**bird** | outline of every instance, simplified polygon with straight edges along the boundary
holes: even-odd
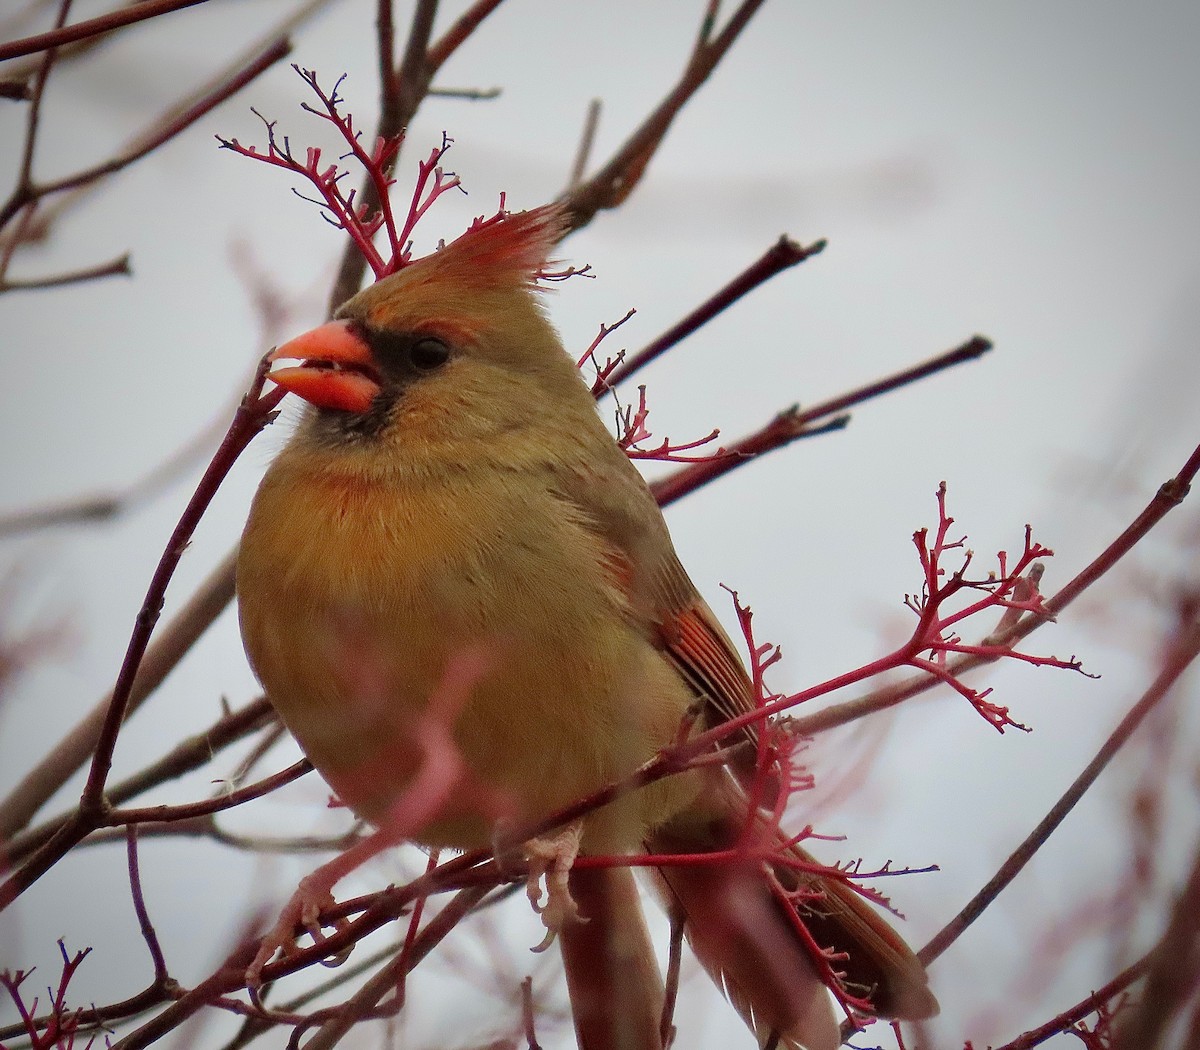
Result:
[[[539,279],[568,226],[565,210],[554,204],[499,215],[356,293],[328,322],[276,348],[270,379],[308,403],[303,417],[260,481],[242,537],[236,573],[240,627],[249,662],[286,726],[344,806],[381,828],[429,768],[431,719],[445,746],[437,753],[456,770],[409,820],[404,836],[423,847],[467,850],[496,844],[501,830],[530,825],[640,768],[693,727],[710,728],[754,709],[753,686],[735,646],[681,565],[659,506],[597,410],[594,397],[551,323]],[[658,1030],[663,988],[630,866],[588,866],[588,857],[704,856],[758,837],[769,849],[725,863],[663,864],[653,877],[658,894],[682,926],[696,956],[764,1045],[831,1050],[842,1042],[827,982],[832,971],[881,1018],[921,1019],[938,1012],[924,968],[897,932],[845,881],[820,867],[755,807],[746,773],[713,763],[654,781],[587,814],[555,839],[528,846],[531,867],[556,877],[558,901],[546,923],[560,939],[578,1040],[582,1050],[660,1050],[670,1034]]]

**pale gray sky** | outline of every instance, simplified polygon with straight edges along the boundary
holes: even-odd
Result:
[[[757,630],[786,649],[776,686],[797,689],[872,659],[904,628],[902,594],[920,585],[911,532],[935,521],[934,489],[946,479],[952,512],[980,555],[1019,546],[1024,523],[1057,552],[1044,581],[1051,591],[1087,562],[1181,464],[1197,441],[1200,134],[1199,8],[1192,2],[818,3],[771,0],[683,115],[631,201],[563,245],[572,263],[592,263],[596,281],[572,280],[553,294],[552,311],[569,347],[583,350],[599,325],[639,309],[613,341],[637,348],[757,257],[780,234],[831,241],[826,252],[760,290],[645,372],[655,434],[691,439],[717,426],[736,437],[794,401],[814,402],[985,333],[998,347],[988,358],[856,410],[850,429],[780,453],[683,502],[668,515],[684,564],[728,623],[727,583],[755,607]],[[214,133],[262,142],[252,104],[301,143],[316,131],[301,81],[283,64],[66,219],[46,247],[19,257],[17,275],[71,268],[132,250],[135,279],[0,298],[6,371],[0,420],[0,512],[134,481],[218,414],[261,349],[233,247],[239,245],[290,294],[310,293],[288,331],[318,320],[341,241],[279,173],[216,150]],[[1035,651],[1077,652],[1103,680],[1015,668],[992,677],[999,699],[1036,732],[998,736],[950,695],[918,701],[893,720],[862,789],[821,809],[821,830],[850,836],[826,854],[944,869],[888,885],[915,945],[927,939],[992,872],[1090,756],[1149,673],[1130,631],[1094,630],[1098,607],[1030,640]],[[597,156],[610,152],[671,83],[687,54],[703,2],[542,3],[510,0],[443,70],[441,86],[504,89],[494,102],[429,101],[411,129],[399,185],[445,129],[457,142],[448,160],[471,194],[433,212],[420,229],[422,253],[507,195],[515,209],[542,204],[563,186],[589,98],[604,98]],[[0,712],[0,791],[110,685],[152,568],[195,475],[116,525],[68,527],[0,545],[0,571],[17,571],[11,620],[70,619],[70,650],[26,677]],[[1001,1042],[1079,999],[1112,975],[1102,951],[1079,950],[1013,1003],[1010,993],[1054,918],[1121,871],[1120,791],[1102,784],[1030,870],[931,974],[944,1008],[937,1045]],[[133,32],[53,79],[36,171],[48,178],[98,158],[295,5],[215,1]],[[0,966],[54,965],[54,938],[133,952],[131,968],[99,955],[79,976],[80,993],[100,1001],[128,994],[146,978],[118,850],[97,850],[61,865],[0,926]],[[304,867],[246,860],[187,843],[145,846],[148,901],[182,980],[198,977],[238,926],[250,881],[269,873],[261,896],[276,905]],[[255,690],[228,614],[121,738],[122,771]],[[293,60],[336,80],[364,127],[374,121],[373,3],[346,0],[296,35]],[[169,612],[236,540],[258,477],[286,430],[280,424],[248,451],[200,529],[168,597]],[[327,821],[315,781],[230,822],[274,833]],[[419,1047],[452,1016],[487,1016],[489,1001],[447,1004],[430,993],[407,1030]],[[681,1046],[712,1022],[711,1047],[739,1026],[711,1004],[681,1013]],[[831,781],[858,745],[845,733],[813,745],[814,766]],[[1107,617],[1153,629],[1155,618],[1114,585]],[[1168,854],[1175,863],[1195,846],[1195,815],[1181,804]],[[533,927],[519,914],[503,931],[522,974]],[[2,141],[18,142],[22,108],[0,107]],[[1178,548],[1156,540],[1150,563],[1178,570]],[[377,868],[344,890],[358,892],[389,877]],[[9,184],[14,148],[0,162],[0,188]],[[161,797],[196,797],[203,779]]]

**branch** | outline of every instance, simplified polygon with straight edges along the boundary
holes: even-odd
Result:
[[[767,280],[823,251],[827,241],[819,240],[807,246],[803,246],[784,235],[759,259],[706,301],[641,350],[628,357],[605,378],[605,386],[611,388],[624,381]]]
[[[141,131],[123,144],[121,154],[126,155],[140,152],[147,143],[160,136],[164,127],[179,122],[181,115],[201,104],[203,99],[221,97],[227,84],[238,79],[244,70],[255,65],[262,55],[270,53],[281,44],[287,45],[286,36],[329,4],[332,0],[306,0],[297,10],[277,23],[266,33],[201,86],[173,103],[158,115]],[[35,218],[24,237],[29,240],[44,239],[56,221],[73,206],[79,203],[103,184],[103,178],[97,178],[57,195],[52,202],[40,201]],[[15,249],[17,238],[10,232],[0,236],[0,241],[10,252]],[[56,60],[61,62],[62,54],[60,50]]]
[[[561,198],[568,215],[569,229],[574,230],[587,225],[598,211],[611,209],[621,204],[637,185],[678,113],[703,84],[762,4],[764,0],[744,0],[714,40],[706,29],[701,33],[680,79],[658,106],[603,167],[592,178],[573,187]]]
[[[119,729],[126,716],[138,686],[138,671],[161,610],[166,588],[190,540],[193,531],[237,457],[259,431],[271,421],[285,392],[280,388],[261,396],[268,366],[265,356],[256,376],[221,445],[181,517],[153,575],[99,729],[90,770],[77,815],[0,887],[0,911],[86,835],[103,821],[106,804],[104,789]]]
[[[994,645],[1010,646],[1021,640],[1045,623],[1053,620],[1085,591],[1107,573],[1171,511],[1184,501],[1200,468],[1200,445],[1197,445],[1176,477],[1162,484],[1145,509],[1104,551],[1052,597],[1045,600],[1040,615],[1026,615],[1005,630],[993,634],[988,640]],[[934,683],[925,675],[876,691],[854,700],[832,705],[820,712],[795,719],[797,731],[810,735],[844,724],[871,713],[891,707],[925,691]],[[970,655],[947,663],[946,670],[957,677],[994,661],[994,656]]]
[[[143,0],[143,1],[92,19],[0,45],[0,61],[47,50],[120,28],[124,26],[156,17],[205,2],[205,0]]]
[[[686,467],[654,482],[650,487],[661,507],[666,506],[755,458],[805,437],[813,436],[846,426],[849,417],[840,414],[848,407],[887,393],[955,365],[978,358],[991,349],[991,342],[980,336],[975,336],[959,347],[902,371],[801,411],[798,405],[783,411],[760,430],[730,445],[727,458]]]
[[[1162,669],[1151,685],[1120,722],[1082,772],[1029,835],[1004,863],[996,874],[971,900],[918,954],[924,964],[929,966],[971,925],[1020,872],[1062,822],[1152,710],[1168,694],[1180,677],[1200,654],[1200,617],[1191,622],[1181,624],[1164,659]]]
[[[227,713],[207,729],[183,741],[156,762],[108,789],[107,798],[116,806],[170,780],[175,779],[210,762],[222,750],[260,728],[279,724],[273,708],[263,696],[237,711]],[[5,844],[5,855],[10,864],[19,862],[54,836],[75,815],[73,810],[48,820],[39,826],[10,838]]]
[[[46,290],[90,281],[112,276],[131,276],[130,253],[124,253],[119,257],[108,262],[53,275],[37,278],[22,278],[12,279],[0,276],[0,293],[12,291]]]
[[[995,1050],[1030,1050],[1056,1035],[1069,1031],[1070,1026],[1080,1021],[1114,998],[1145,974],[1149,959],[1148,955],[1125,969],[1106,985],[1045,1024],[1027,1032]]]

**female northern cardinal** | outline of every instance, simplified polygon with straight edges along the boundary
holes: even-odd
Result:
[[[702,705],[701,724],[713,725],[751,708],[752,688],[735,649],[679,563],[662,516],[644,481],[601,422],[590,393],[539,304],[533,280],[564,228],[561,213],[553,205],[484,225],[353,297],[329,323],[280,347],[272,357],[302,362],[273,372],[272,379],[313,406],[260,485],[243,539],[237,575],[242,632],[251,663],[286,724],[342,801],[360,816],[381,825],[429,756],[414,728],[465,657],[478,656],[446,735],[464,775],[451,780],[409,837],[424,845],[469,849],[491,843],[498,817],[534,822],[634,770],[676,739],[686,714]],[[797,875],[794,866],[748,859],[742,862],[662,867],[658,876],[669,904],[683,912],[692,948],[761,1039],[824,1050],[840,1043],[831,1000],[811,960],[811,943],[833,950],[832,967],[883,1016],[916,1019],[937,1012],[921,964],[885,922],[840,880]],[[628,867],[576,868],[568,884],[585,922],[560,914],[562,944],[580,1043],[590,1047],[657,1047],[661,986]],[[750,813],[733,775],[711,767],[664,779],[622,797],[584,818],[577,841],[582,854],[702,854],[735,845]],[[812,890],[792,915],[781,902],[780,887]],[[795,924],[797,914],[813,936],[807,947]],[[774,831],[781,857],[790,850]]]

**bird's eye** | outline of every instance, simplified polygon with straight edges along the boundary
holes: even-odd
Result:
[[[431,337],[424,337],[415,341],[411,346],[409,353],[411,362],[418,370],[427,372],[435,370],[445,364],[450,356],[450,348],[439,339]]]

